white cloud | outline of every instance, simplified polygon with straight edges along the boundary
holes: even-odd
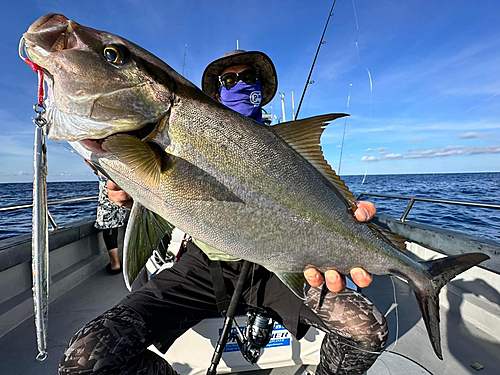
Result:
[[[54,172],[52,173],[48,173],[48,176],[71,176],[74,174],[70,172]],[[89,174],[90,176],[90,173]]]
[[[385,159],[398,159],[402,157],[402,154],[396,153],[390,153],[392,154],[388,154],[383,157]]]
[[[451,131],[462,130],[466,131],[472,128],[479,129],[500,129],[500,121],[493,121],[483,120],[481,121],[471,121],[467,122],[449,121],[442,122],[425,125],[421,126],[418,130],[438,130]]]
[[[380,147],[375,149],[373,148],[368,148],[363,151],[368,152],[373,152],[378,151],[379,154],[386,154],[385,150],[386,151],[391,149],[390,148],[384,147]]]
[[[399,159],[411,159],[434,158],[452,156],[466,156],[482,154],[500,154],[500,146],[481,146],[477,147],[455,146],[448,146],[446,147],[427,149],[419,153],[399,154],[393,153],[380,157],[376,157],[372,156],[368,157],[362,157],[361,161],[370,162]]]
[[[369,162],[373,162],[378,161],[381,159],[374,156],[370,156],[370,157],[363,156],[361,160],[362,161]]]
[[[462,134],[457,136],[457,138],[462,139],[473,139],[484,138],[488,138],[492,136],[489,134],[481,134],[474,132],[467,132],[469,133]]]

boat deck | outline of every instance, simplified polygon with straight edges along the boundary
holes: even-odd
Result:
[[[390,277],[375,277],[373,284],[363,291],[383,313],[390,311],[387,317],[390,327],[390,338],[387,348],[367,374],[371,375],[398,374],[443,374],[456,375],[481,373],[481,375],[498,374],[500,370],[500,341],[464,320],[458,315],[442,308],[441,315],[441,331],[444,361],[440,361],[433,352],[413,294],[403,282],[395,279],[399,314],[399,328],[397,329],[395,310],[391,308],[394,301],[392,284]],[[44,362],[34,360],[37,354],[34,323],[32,316],[0,339],[0,374],[18,375],[45,374],[55,374],[63,351],[71,337],[81,326],[119,301],[127,292],[121,275],[111,276],[101,269],[69,290],[51,303],[49,310],[48,357]],[[314,372],[314,366],[297,366],[267,370],[258,370],[258,374],[301,374]],[[441,299],[449,298],[450,304],[461,303],[443,291]],[[484,367],[478,371],[470,366],[476,362]],[[249,375],[255,372],[254,371],[244,373]],[[395,340],[397,331],[399,338]],[[498,300],[498,296],[492,296]]]

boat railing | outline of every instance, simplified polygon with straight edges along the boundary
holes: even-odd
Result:
[[[383,194],[362,192],[357,196],[358,201],[362,196],[367,196],[387,198],[396,199],[408,200],[409,201],[402,216],[398,219],[404,223],[408,215],[415,202],[420,201],[425,202],[445,204],[476,207],[491,209],[500,209],[500,205],[490,204],[472,202],[456,201],[439,199],[427,198],[423,198],[410,196],[406,196]]]
[[[362,192],[357,197],[358,201],[363,196],[367,196],[387,198],[394,199],[407,200],[409,201],[402,215],[399,220],[404,223],[415,202],[419,201],[424,202],[447,204],[476,207],[491,209],[500,209],[500,205],[471,202],[457,201],[440,199],[416,197],[412,196],[405,196],[385,194],[376,193]],[[90,200],[97,199],[99,196],[90,196],[88,197],[84,197],[61,200],[49,201],[47,205],[54,205],[70,203],[75,203]],[[26,204],[22,205],[19,205],[0,207],[0,212],[13,211],[23,209],[32,208],[33,204]],[[57,224],[48,210],[48,215],[49,221],[53,229],[57,229]]]
[[[87,197],[73,198],[69,199],[49,201],[46,205],[55,205],[71,203],[76,203],[89,200],[97,199],[99,196],[89,196]],[[0,207],[0,212],[13,211],[24,209],[32,208],[34,204],[25,204],[23,205],[16,205],[12,206]],[[48,217],[51,226],[51,230],[55,230],[59,228],[58,227],[54,219],[47,209]]]

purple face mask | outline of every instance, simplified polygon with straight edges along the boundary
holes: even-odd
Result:
[[[259,80],[254,84],[248,84],[240,80],[234,87],[227,89],[221,86],[220,93],[220,97],[221,103],[241,114],[262,123],[262,109],[261,111],[262,93],[261,84]]]

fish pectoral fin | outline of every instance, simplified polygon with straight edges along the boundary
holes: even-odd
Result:
[[[356,204],[357,201],[344,182],[335,172],[325,159],[323,153],[321,146],[319,145],[321,136],[328,123],[334,120],[349,115],[341,113],[330,114],[322,115],[295,121],[281,123],[277,125],[270,127],[277,135],[285,141],[296,151],[301,155],[321,173],[345,199],[352,210],[355,211],[357,207]]]
[[[291,289],[294,294],[301,299],[304,300],[306,299],[306,293],[305,288],[306,284],[306,280],[302,272],[298,273],[286,272],[275,272],[276,276],[290,289]]]
[[[127,225],[124,241],[123,256],[123,272],[126,285],[130,292],[133,283],[137,276],[140,272],[153,252],[158,246],[162,240],[170,241],[171,236],[174,226],[168,222],[159,215],[153,212],[136,202],[134,202]],[[168,245],[169,244],[165,244],[165,249]]]
[[[121,162],[129,166],[135,175],[148,185],[154,187],[158,187],[161,180],[161,175],[165,166],[165,158],[167,154],[163,152],[157,147],[142,141],[136,137],[126,134],[116,134],[105,139],[102,145],[102,148],[116,157]]]
[[[403,237],[397,234],[379,226],[371,221],[367,225],[375,236],[385,242],[394,247],[402,253],[406,255],[407,254],[406,241]]]

